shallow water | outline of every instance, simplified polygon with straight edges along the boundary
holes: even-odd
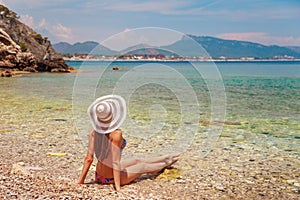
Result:
[[[49,110],[49,114],[53,118],[54,111],[60,111],[58,118],[73,118],[79,134],[84,133],[90,128],[86,114],[87,106],[98,96],[114,93],[120,93],[126,97],[128,108],[128,118],[132,123],[125,123],[123,128],[132,137],[136,137],[137,143],[145,144],[159,147],[166,138],[170,140],[169,144],[165,148],[173,147],[185,137],[191,137],[204,133],[204,137],[208,137],[212,116],[215,111],[211,109],[213,103],[211,98],[222,98],[220,85],[224,86],[226,98],[226,104],[218,106],[225,108],[226,119],[220,117],[220,121],[225,121],[220,137],[215,139],[230,139],[236,143],[250,142],[262,148],[274,148],[294,153],[299,155],[300,151],[300,62],[248,62],[216,63],[160,62],[69,62],[68,64],[84,71],[79,73],[61,74],[42,73],[25,75],[21,77],[0,79],[1,119],[0,134],[11,131],[12,127],[28,123],[37,124],[31,129],[39,129],[38,122],[30,122],[30,115],[38,115],[39,110]],[[179,136],[179,132],[183,126],[192,133]],[[220,74],[213,70],[210,74],[201,73],[212,67],[219,70]],[[112,66],[119,66],[122,70],[116,71],[112,70]],[[29,117],[24,117],[19,120],[17,115],[24,115]],[[141,128],[134,132],[132,126]],[[40,116],[46,118],[50,116]]]

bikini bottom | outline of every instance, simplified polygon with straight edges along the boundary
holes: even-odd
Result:
[[[99,173],[95,172],[95,178],[97,183],[104,184],[108,184],[112,182],[110,181],[114,181],[114,178],[107,178],[98,174]]]

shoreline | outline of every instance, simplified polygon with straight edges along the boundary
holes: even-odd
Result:
[[[100,185],[94,183],[94,173],[92,167],[83,186],[75,183],[79,176],[87,148],[82,145],[82,140],[77,133],[73,123],[71,105],[64,101],[58,102],[40,98],[34,99],[29,95],[20,97],[25,105],[17,104],[13,107],[10,103],[16,95],[4,95],[6,100],[2,106],[9,109],[1,109],[3,115],[0,119],[4,122],[0,130],[0,150],[2,158],[0,164],[0,198],[15,199],[120,199],[158,199],[169,200],[177,198],[184,199],[274,199],[274,197],[282,199],[298,199],[300,192],[300,163],[299,156],[300,151],[288,151],[278,148],[274,145],[268,145],[267,133],[263,132],[254,133],[243,128],[244,134],[240,131],[243,126],[263,124],[260,119],[255,123],[245,124],[244,119],[240,118],[228,119],[224,132],[214,144],[213,149],[204,156],[202,142],[207,127],[204,122],[199,133],[195,135],[193,142],[182,154],[179,161],[171,168],[156,176],[145,175],[128,185],[122,186],[120,192],[115,192],[113,185]],[[156,138],[149,139],[145,144],[141,144],[139,140],[130,135],[130,130],[123,129],[128,144],[124,150],[123,160],[130,153],[136,154],[142,151],[146,156],[152,151],[159,151],[153,146],[161,142]]]
[[[235,105],[259,105],[260,101],[252,101],[253,93],[246,88],[233,84],[234,90],[229,90],[228,107],[224,129],[218,140],[214,141],[212,151],[203,154],[203,142],[208,132],[209,116],[201,115],[199,130],[195,135],[191,145],[184,149],[180,160],[171,168],[156,176],[144,175],[129,185],[122,187],[120,192],[115,192],[113,185],[100,185],[94,183],[94,172],[90,171],[84,185],[74,184],[80,174],[82,165],[87,149],[83,146],[74,122],[74,115],[72,108],[72,84],[62,77],[64,88],[62,93],[60,81],[46,82],[50,79],[22,79],[18,81],[7,79],[2,82],[3,86],[0,95],[2,100],[0,120],[0,150],[1,154],[0,169],[0,199],[128,199],[160,199],[164,200],[179,199],[278,199],[299,199],[300,189],[300,162],[299,133],[297,100],[295,96],[285,96],[293,92],[285,89],[285,93],[275,93],[267,88],[255,88],[255,95],[262,97],[261,102],[266,102],[268,106],[280,101],[276,96],[280,96],[288,102],[281,102],[290,110],[286,113],[280,107],[267,113],[257,110],[268,111],[269,106],[265,107],[241,110]],[[163,137],[169,137],[168,143],[173,144],[172,132],[168,129],[157,137],[152,137],[145,140],[140,140],[132,135],[131,128],[121,127],[128,142],[123,152],[123,160],[130,154],[136,155],[139,153],[149,157],[152,152],[159,152],[160,148],[167,146]],[[141,123],[147,122],[145,113],[136,108],[136,118]],[[46,95],[38,91],[40,87],[44,88],[48,86]],[[28,83],[27,90],[23,88],[24,83]],[[246,91],[248,96],[239,96]],[[293,114],[294,119],[287,114]],[[83,115],[87,116],[84,108]],[[280,112],[279,116],[273,115]],[[143,102],[143,106],[149,105]]]
[[[97,62],[102,61],[107,62],[111,62],[115,61],[120,62],[300,62],[300,58],[294,59],[257,59],[253,60],[241,59],[225,59],[227,60],[219,59],[172,59],[118,59],[113,58],[109,59],[110,58],[105,59],[101,58],[97,59],[93,59],[89,58],[88,59],[80,58],[63,58],[65,61],[76,62],[76,61],[81,62],[87,62],[85,61],[92,62]]]

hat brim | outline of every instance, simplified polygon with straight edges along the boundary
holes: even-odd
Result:
[[[91,105],[90,105],[87,112],[92,126],[93,128],[97,133],[106,134],[110,133],[117,129],[121,126],[124,121],[126,117],[126,103],[124,99],[120,96],[116,95],[108,95],[97,98]],[[97,117],[96,111],[97,105],[104,101],[110,102],[112,107],[114,111],[112,120],[109,122],[100,122]]]

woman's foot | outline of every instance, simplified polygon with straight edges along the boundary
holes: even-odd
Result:
[[[171,153],[166,161],[166,167],[164,168],[169,168],[170,167],[176,162],[177,162],[180,156],[180,153],[173,153],[172,155]]]
[[[156,171],[153,171],[148,174],[154,174],[154,175],[161,172],[165,169],[171,167],[171,165],[172,165],[176,162],[177,162],[180,156],[180,153],[175,153],[171,154],[164,156],[165,167]]]

